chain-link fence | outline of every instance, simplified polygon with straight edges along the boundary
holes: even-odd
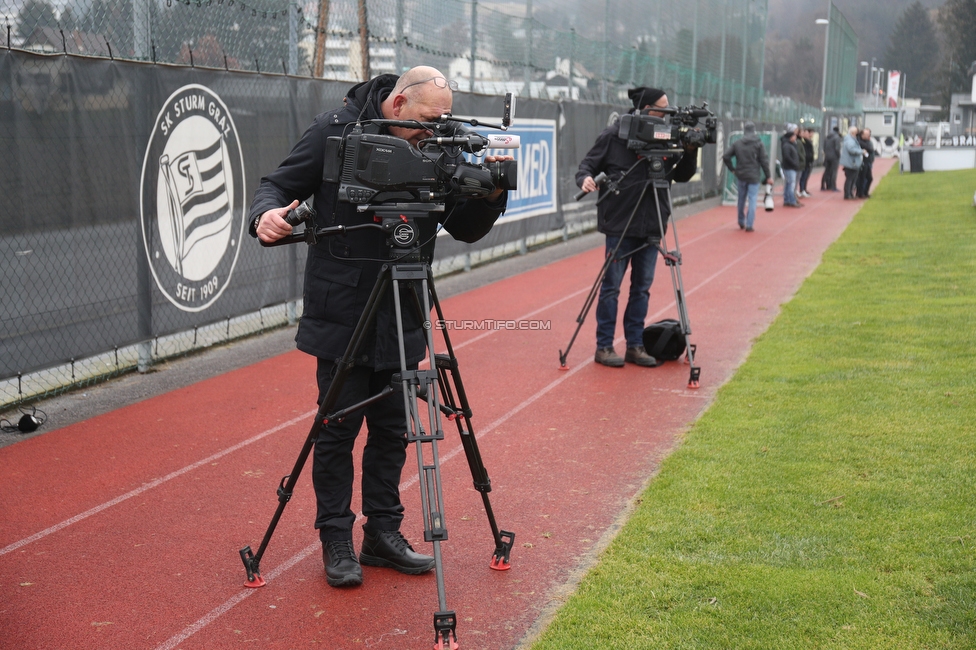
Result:
[[[7,46],[35,51],[61,52],[206,67],[283,73],[339,80],[356,80],[421,64],[437,66],[459,82],[460,89],[486,94],[513,92],[521,96],[611,102],[626,98],[625,89],[643,84],[665,88],[673,104],[684,105],[706,101],[717,114],[771,122],[795,121],[815,108],[765,94],[762,87],[767,0],[697,0],[680,3],[663,0],[636,0],[572,7],[578,28],[556,29],[539,21],[529,0],[524,4],[490,4],[460,0],[321,0],[303,3],[269,0],[0,0],[0,18],[5,24]],[[550,19],[554,12],[537,11]]]
[[[478,246],[443,241],[435,265],[447,272],[593,226],[592,215],[573,201],[573,171],[601,129],[628,104],[624,89],[640,84],[664,87],[675,106],[708,101],[726,134],[744,117],[775,127],[818,113],[816,109],[761,92],[765,3],[754,0],[698,0],[694,10],[655,0],[603,8],[606,29],[555,30],[535,20],[471,2],[337,1],[304,5],[212,0],[196,1],[80,0],[52,5],[42,0],[0,0],[6,49],[0,49],[0,407],[152,365],[156,361],[292,322],[300,316],[304,246],[264,251],[243,236],[243,215],[258,180],[281,160],[316,113],[339,104],[351,80],[423,64],[439,66],[461,85],[453,107],[458,115],[499,115],[498,93],[519,93],[524,163],[505,217]],[[676,201],[717,194],[721,183],[721,143],[702,151],[700,178],[675,189]],[[180,174],[207,189],[207,201],[174,202]],[[204,224],[180,230],[167,223]],[[229,196],[227,206],[212,197]]]

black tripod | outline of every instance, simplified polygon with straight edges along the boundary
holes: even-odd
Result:
[[[701,370],[694,362],[696,346],[690,342],[691,330],[684,295],[684,290],[680,267],[682,260],[674,221],[670,182],[666,178],[667,173],[663,158],[677,154],[674,150],[645,149],[641,151],[638,160],[615,181],[611,181],[602,172],[594,179],[598,185],[606,184],[608,192],[598,199],[597,204],[611,194],[618,194],[620,185],[643,161],[648,163],[648,177],[642,188],[637,202],[626,222],[617,244],[606,258],[576,320],[577,326],[565,351],[559,351],[560,369],[567,370],[566,360],[585,319],[599,293],[602,281],[611,263],[625,259],[653,245],[657,248],[670,271],[681,330],[685,339],[686,361],[690,366],[689,388],[699,388]],[[661,239],[652,239],[621,257],[616,256],[649,187],[652,191]],[[673,241],[673,249],[669,247],[658,190],[663,190],[667,198],[671,236]],[[574,197],[579,201],[587,192],[580,192]]]
[[[259,587],[265,584],[259,569],[260,562],[321,428],[400,390],[403,394],[406,417],[407,440],[416,446],[425,540],[433,544],[439,610],[434,613],[435,650],[457,649],[456,614],[447,608],[440,543],[448,539],[443,513],[443,498],[437,442],[444,439],[440,414],[455,422],[476,488],[481,494],[495,544],[490,569],[508,570],[515,533],[499,530],[488,497],[491,487],[471,425],[471,412],[459,373],[457,360],[445,327],[441,326],[447,349],[447,354],[435,354],[432,327],[429,318],[432,303],[440,325],[445,321],[435,290],[429,261],[421,254],[416,220],[444,209],[443,204],[429,203],[368,206],[378,222],[349,226],[314,228],[311,213],[304,204],[295,211],[299,216],[288,223],[305,222],[305,232],[292,234],[271,245],[279,245],[303,241],[314,245],[319,238],[364,228],[379,228],[389,236],[390,262],[383,265],[343,356],[336,364],[336,373],[317,411],[314,422],[290,474],[283,477],[277,491],[279,504],[256,554],[247,545],[239,551],[247,573],[246,587]],[[392,385],[363,401],[334,411],[341,389],[354,365],[356,355],[374,321],[382,298],[392,289],[393,294],[400,365],[400,373],[394,375]],[[425,344],[432,362],[429,369],[407,370],[401,300],[401,283],[405,286],[421,316],[426,332]],[[418,398],[427,404],[426,428]]]

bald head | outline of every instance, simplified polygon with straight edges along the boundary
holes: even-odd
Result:
[[[438,69],[428,66],[419,66],[409,70],[401,75],[387,99],[383,101],[381,108],[384,117],[388,119],[403,120],[415,120],[421,122],[432,122],[452,110],[453,94],[447,79]],[[404,138],[416,146],[424,138],[429,136],[430,132],[425,129],[408,129],[400,127],[391,127],[390,132],[398,137]]]
[[[858,132],[858,127],[852,125],[849,129],[849,134],[853,136],[857,136]]]

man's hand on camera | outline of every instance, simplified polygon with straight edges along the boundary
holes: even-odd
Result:
[[[587,176],[582,183],[581,188],[584,192],[589,193],[597,189],[597,186],[592,176]]]
[[[283,208],[271,209],[262,214],[258,221],[256,232],[259,239],[265,243],[271,243],[291,234],[293,229],[284,219],[288,212],[298,207],[299,201],[295,200],[288,206]]]
[[[506,161],[514,160],[514,156],[502,155],[500,156],[486,156],[485,161],[486,163]],[[496,201],[502,194],[505,190],[497,187],[492,193],[485,197],[485,200],[492,201]]]

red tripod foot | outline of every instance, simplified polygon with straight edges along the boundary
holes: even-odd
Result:
[[[266,582],[260,575],[259,566],[259,558],[255,557],[251,550],[249,545],[240,550],[240,555],[246,569],[247,576],[247,580],[243,585],[248,588],[257,588],[265,586]]]
[[[495,550],[490,565],[490,569],[501,571],[509,570],[511,568],[510,559],[511,552],[513,548],[515,533],[503,530],[499,532],[499,540],[498,545]]]
[[[457,650],[459,647],[455,630],[456,628],[456,617],[454,611],[443,611],[434,613],[435,641],[434,650]]]
[[[433,646],[434,650],[458,650],[459,646],[456,640],[456,638],[451,632],[449,640],[445,642],[443,638],[439,639],[437,643]]]

